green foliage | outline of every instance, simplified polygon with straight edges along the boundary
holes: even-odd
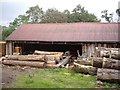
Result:
[[[41,7],[40,9],[38,5],[37,5],[33,7],[30,7],[28,11],[26,11],[26,14],[28,18],[30,23],[40,23],[44,13]]]
[[[2,26],[0,24],[0,41],[2,41]]]
[[[116,10],[117,15],[120,17],[120,8]]]
[[[108,22],[112,22],[113,20],[113,14],[108,14],[108,10],[104,10],[100,13],[104,14],[100,17],[105,18],[106,21]]]
[[[44,17],[43,17],[41,22],[44,23],[58,23],[67,22],[67,18],[65,14],[61,12],[54,8],[55,9],[48,9],[45,14]]]
[[[66,14],[68,18],[67,22],[99,22],[99,21],[95,15],[90,13],[86,10],[85,10],[84,6],[83,8],[80,4],[75,7],[77,8],[74,8],[71,14],[69,13],[64,13]],[[65,12],[65,11],[64,10],[64,12]],[[67,10],[67,12],[68,12],[68,11]]]
[[[119,7],[116,11],[116,12],[118,16],[118,20],[116,21],[120,22],[120,9]]]
[[[7,37],[12,33],[15,28],[11,26],[12,27],[9,27],[5,30],[2,31],[2,37],[4,41],[6,38]]]

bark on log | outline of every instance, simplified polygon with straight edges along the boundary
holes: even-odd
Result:
[[[108,69],[103,68],[99,68],[97,72],[97,80],[105,81],[116,82],[120,82],[120,70]]]
[[[7,55],[6,58],[8,60],[38,60],[43,61],[44,59],[44,55]]]
[[[5,55],[6,59],[11,60],[18,60],[19,55],[6,55],[6,57]]]
[[[54,64],[45,64],[45,67],[48,68],[58,68],[58,66]]]
[[[57,55],[55,54],[61,55],[64,53],[62,52],[53,52],[43,51],[35,50],[34,54],[41,55]]]
[[[84,65],[92,66],[92,59],[88,58],[80,58],[74,61],[79,64]]]
[[[48,59],[49,61],[52,60],[50,61],[56,60],[60,60],[61,56],[62,55],[57,55],[59,54],[55,55],[45,55],[45,58],[46,62]]]
[[[13,65],[13,66],[17,65],[21,66],[25,66],[38,67],[44,67],[45,62],[44,64],[44,62],[39,62],[27,61],[19,61],[15,60],[17,61],[13,60],[5,60],[1,63],[7,65]]]
[[[52,60],[47,60],[46,63],[49,64],[55,64],[56,62],[54,60],[50,61]]]
[[[91,62],[93,62],[92,66],[95,67],[102,68],[103,60],[103,58],[96,58],[98,57],[92,59],[94,60]]]
[[[97,71],[97,68],[92,66],[81,65],[76,63],[74,63],[74,70],[76,70],[78,72],[86,74],[95,75],[96,75]]]
[[[120,70],[120,60],[111,59],[107,58],[104,58],[103,61],[103,68],[107,68]]]
[[[18,60],[37,60],[44,61],[44,55],[19,55],[18,58]]]
[[[100,47],[102,48],[97,48],[97,52],[100,52],[100,56],[103,57],[108,57],[106,58],[110,57],[114,59],[119,59],[120,61],[120,49],[118,48],[110,48]]]

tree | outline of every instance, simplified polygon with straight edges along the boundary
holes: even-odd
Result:
[[[73,10],[72,12],[77,13],[85,13],[86,11],[84,7],[82,7],[79,3]]]
[[[28,11],[26,11],[26,13],[30,23],[40,23],[44,14],[43,10],[42,9],[41,7],[40,9],[38,5],[37,5],[33,7],[30,7]]]
[[[105,20],[109,22],[113,22],[113,14],[112,13],[108,14],[108,10],[104,10],[100,13],[104,14],[100,17],[105,18]]]
[[[118,23],[120,20],[120,9],[119,7],[116,11],[116,12],[118,16]]]
[[[80,4],[75,7],[77,8],[74,8],[72,12],[73,12],[70,17],[69,19],[71,19],[68,21],[73,22],[99,22],[99,21],[95,15],[90,13],[86,10],[85,10],[84,6],[83,8]]]
[[[0,24],[0,42],[2,39],[2,26]]]
[[[7,37],[12,33],[14,28],[12,27],[7,27],[7,29],[2,31],[2,39],[5,40],[6,38]]]
[[[41,22],[44,23],[58,23],[67,22],[67,18],[65,14],[61,12],[54,8],[50,9],[48,9],[45,13],[43,18]]]

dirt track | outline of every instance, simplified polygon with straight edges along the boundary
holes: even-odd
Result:
[[[30,70],[32,69],[29,67],[24,67],[16,66],[12,66],[2,65],[2,87],[9,87],[10,84],[15,80],[16,76],[29,71]]]

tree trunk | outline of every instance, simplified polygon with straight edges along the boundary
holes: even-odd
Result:
[[[55,64],[45,64],[45,67],[48,68],[57,68],[59,67]]]
[[[101,47],[100,49],[99,47],[97,51],[101,52],[100,53],[101,58],[102,57],[106,57],[109,58],[110,57],[114,59],[119,59],[120,61],[120,49],[118,48],[109,48]]]
[[[92,59],[86,58],[80,58],[74,61],[79,64],[84,65],[92,66]]]
[[[6,57],[5,55],[6,59],[11,60],[18,60],[19,55],[6,55]]]
[[[2,63],[6,65],[13,65],[26,66],[39,67],[44,67],[44,62],[40,62],[28,61],[19,61],[15,60],[17,61],[13,60],[4,60]]]
[[[76,70],[78,72],[86,74],[95,75],[96,75],[97,71],[97,68],[92,66],[88,66],[75,63],[74,64],[74,70]]]
[[[57,63],[53,60],[47,60],[46,63],[49,64],[54,64]]]
[[[5,59],[10,60],[37,60],[44,61],[44,55],[9,55],[5,57],[7,58]]]
[[[57,55],[55,54],[59,55],[62,55],[64,53],[62,52],[53,52],[43,51],[35,50],[34,54],[39,55]]]
[[[104,58],[103,61],[103,68],[107,68],[120,70],[120,60],[111,59],[107,58]]]
[[[105,81],[116,82],[120,82],[120,70],[108,69],[103,68],[99,68],[97,72],[97,80]]]
[[[33,60],[44,61],[44,55],[19,55],[18,58],[18,60]]]
[[[103,58],[99,58],[95,57],[97,58],[93,58],[93,62],[92,66],[95,67],[97,67],[102,68]]]

